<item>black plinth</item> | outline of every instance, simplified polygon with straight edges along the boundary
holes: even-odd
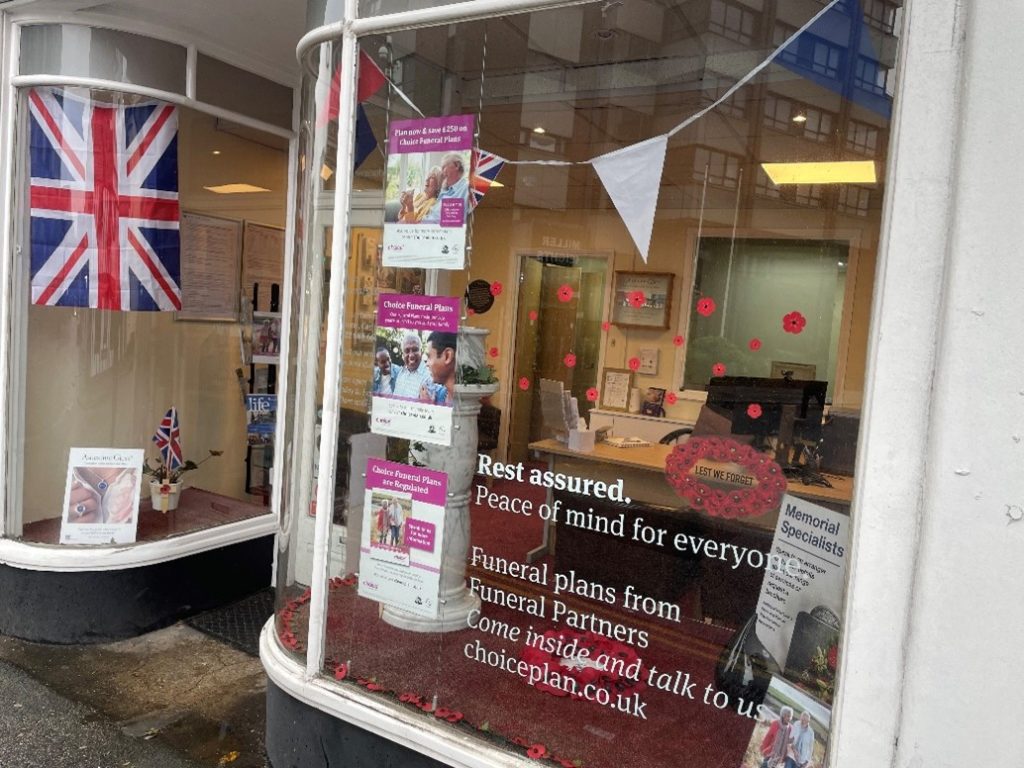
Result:
[[[444,764],[420,754],[408,748],[331,716],[292,697],[271,682],[267,682],[267,698],[266,749],[272,768],[445,768]]]
[[[119,570],[63,572],[27,570],[0,564],[0,633],[28,640],[57,644],[85,644],[106,642],[135,636],[173,623],[190,615],[238,600],[268,585],[271,579],[273,535],[259,538],[155,564]]]

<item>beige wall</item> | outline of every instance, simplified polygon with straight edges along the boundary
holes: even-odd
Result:
[[[469,319],[470,324],[491,330],[487,346],[496,346],[502,355],[494,362],[499,376],[504,379],[511,356],[515,323],[510,320],[518,278],[516,254],[522,252],[609,254],[610,270],[674,272],[670,327],[667,331],[612,328],[606,333],[602,366],[623,367],[642,348],[656,347],[659,351],[659,370],[656,376],[635,376],[636,386],[672,389],[680,382],[682,350],[673,345],[673,336],[683,332],[690,300],[693,247],[697,237],[697,222],[691,219],[657,219],[647,264],[642,261],[616,211],[549,211],[533,209],[487,209],[485,201],[476,212],[473,230],[473,252],[470,270],[451,274],[450,295],[461,295],[469,281],[480,278],[504,283],[505,289],[490,312]],[[737,237],[791,236],[807,239],[823,236],[851,242],[851,262],[848,269],[844,313],[837,356],[839,381],[836,406],[860,408],[874,270],[876,221],[846,222],[845,228],[825,227],[819,217],[800,211],[772,211],[770,228],[762,222],[737,230]],[[668,417],[695,420],[701,402],[681,398],[675,405],[666,407]],[[722,224],[731,220],[732,211],[707,211],[701,234],[722,234]],[[510,386],[503,387],[500,397],[503,409],[508,405]]]

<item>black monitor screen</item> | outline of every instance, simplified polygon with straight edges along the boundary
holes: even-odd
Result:
[[[707,405],[717,412],[730,417],[732,434],[753,435],[763,438],[778,435],[784,412],[788,409],[794,411],[794,437],[807,441],[819,440],[827,387],[826,381],[808,381],[767,378],[726,376],[713,378],[709,381]],[[748,414],[748,407],[752,404],[760,405],[761,413],[756,418]]]

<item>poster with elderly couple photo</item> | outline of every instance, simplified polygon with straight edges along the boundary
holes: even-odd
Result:
[[[448,269],[464,269],[466,218],[469,208],[469,183],[474,121],[472,114],[445,117],[394,121],[390,124],[385,189],[385,216],[382,259],[384,267],[414,267]]]
[[[381,294],[379,298],[372,381],[371,429],[374,433],[447,446],[451,444],[452,420],[455,381],[459,302],[457,298],[403,294]]]
[[[757,707],[757,719],[743,759],[738,768],[823,768],[830,727],[831,710],[817,699],[778,677],[773,677],[763,703]]]

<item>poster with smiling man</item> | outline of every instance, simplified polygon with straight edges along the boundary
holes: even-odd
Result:
[[[378,434],[445,446],[451,446],[459,304],[457,298],[404,294],[381,294],[378,300],[376,343],[372,383],[371,431]]]

